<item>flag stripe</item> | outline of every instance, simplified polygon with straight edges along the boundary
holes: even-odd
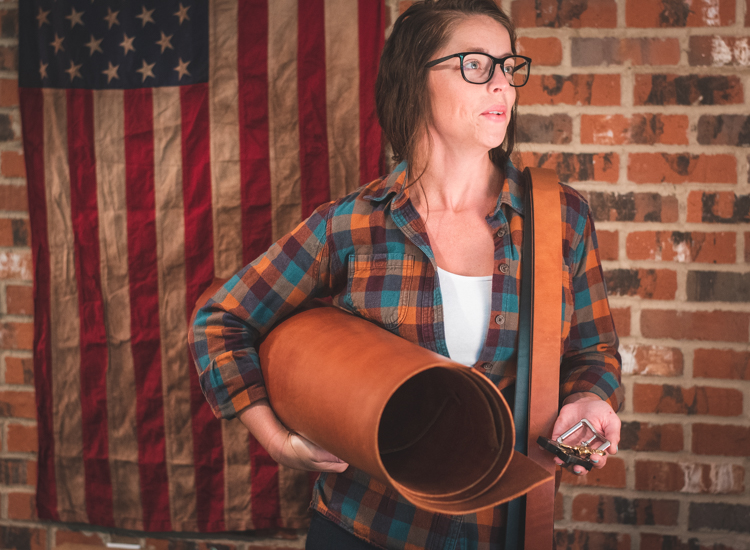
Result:
[[[271,183],[269,143],[268,56],[268,11],[267,0],[247,0],[237,5],[237,59],[239,79],[238,88],[240,132],[242,221],[243,264],[249,263],[266,250],[272,241]],[[254,32],[246,32],[251,27]]]
[[[360,82],[360,161],[361,183],[365,184],[385,172],[385,168],[382,150],[381,135],[381,129],[377,121],[375,102],[375,85],[380,54],[384,45],[385,25],[385,3],[368,0],[358,0],[359,53],[361,70],[359,74]]]
[[[249,454],[249,433],[247,429],[237,418],[222,422],[222,439],[224,450],[224,468],[225,490],[224,513],[226,525],[233,524],[232,529],[252,529],[251,516],[248,512],[251,508],[251,494],[250,489],[252,481]],[[237,525],[237,520],[243,521],[242,525]]]
[[[135,431],[131,427],[136,425],[136,412],[133,404],[136,400],[134,368],[131,341],[128,259],[126,186],[125,169],[123,94],[118,90],[95,91],[93,96],[95,160],[97,190],[96,195],[99,214],[99,244],[101,256],[101,281],[107,339],[108,365],[106,371],[109,457],[112,482],[112,503],[115,526],[122,528],[136,528],[142,518],[140,475],[138,469],[138,442]]]
[[[143,500],[144,528],[170,530],[168,508],[169,495],[165,462],[165,438],[161,378],[160,326],[154,312],[158,311],[158,292],[155,217],[154,174],[153,111],[152,89],[124,90],[125,149],[126,167],[127,235],[130,282],[132,352],[135,366],[134,373],[137,392],[136,404],[138,445],[138,459],[142,494],[149,496]]]
[[[277,240],[292,229],[301,220],[300,173],[300,142],[298,113],[297,72],[297,0],[274,0],[268,7],[268,69],[270,168],[272,205],[272,240]]]
[[[185,251],[187,294],[186,298],[187,312],[191,312],[199,295],[212,282],[214,273],[213,254],[213,230],[211,199],[209,149],[208,84],[180,88],[182,139],[183,191],[185,223]],[[220,422],[214,417],[201,391],[196,373],[193,369],[191,376],[191,395],[197,513],[197,519],[200,530],[224,530],[223,504],[224,500],[223,449]]]
[[[325,0],[299,0],[298,5],[298,65],[297,69],[299,100],[299,119],[301,178],[301,218],[307,218],[317,206],[330,200],[330,177],[328,163],[319,160],[328,158],[326,95],[325,19]]]
[[[209,30],[211,47],[209,64],[211,168],[212,197],[214,232],[214,253],[216,276],[227,279],[243,266],[243,244],[238,232],[242,224],[240,160],[237,52],[237,0],[214,0],[211,4],[209,14]]]
[[[305,527],[308,517],[309,502],[301,499],[299,497],[308,493],[309,487],[309,475],[306,471],[294,469],[282,465],[278,465],[279,493],[279,511],[282,525],[294,528],[300,528]]]
[[[102,366],[108,364],[102,297],[101,292],[98,217],[94,160],[93,121],[93,99],[91,90],[69,89],[67,93],[68,133],[68,149],[70,173],[70,200],[80,315],[80,391],[82,418],[82,435],[87,511],[90,521],[99,525],[113,526],[112,493],[109,465],[106,371]]]
[[[330,176],[330,190],[331,198],[338,198],[359,187],[360,144],[359,89],[359,49],[357,27],[351,23],[357,20],[357,3],[350,0],[325,0],[325,60],[328,157]]]
[[[159,287],[159,320],[160,324],[166,451],[170,499],[171,528],[178,530],[197,530],[194,460],[191,412],[191,376],[195,370],[188,355],[186,327],[188,320],[186,313],[185,232],[182,181],[182,133],[179,88],[158,88],[153,90],[153,104],[155,167],[155,192],[157,267]]]
[[[80,327],[74,253],[74,241],[70,208],[70,190],[68,162],[66,91],[52,89],[44,91],[44,164],[47,189],[46,197],[50,262],[50,272],[55,274],[50,287],[50,329],[52,371],[52,401],[54,410],[55,476],[58,486],[58,510],[61,521],[88,521],[85,491],[85,476],[82,456],[80,358]]]
[[[20,96],[24,141],[24,151],[29,199],[29,214],[34,223],[30,225],[33,250],[34,272],[34,379],[37,408],[38,436],[37,486],[45,487],[45,491],[37,495],[36,503],[42,517],[60,521],[57,506],[57,488],[55,476],[55,440],[48,436],[53,433],[54,411],[51,400],[46,397],[52,396],[52,358],[50,334],[50,253],[48,235],[46,188],[45,181],[44,136],[43,93],[41,89],[24,89]]]
[[[279,481],[278,477],[279,469],[278,464],[272,460],[266,451],[251,434],[249,438],[250,447],[251,467],[253,474],[251,489],[251,508],[253,525],[257,529],[266,529],[281,526],[280,518]]]

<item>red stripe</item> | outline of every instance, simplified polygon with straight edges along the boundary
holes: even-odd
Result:
[[[188,320],[199,296],[212,282],[214,274],[212,208],[211,192],[208,84],[180,87],[182,138],[182,161],[185,228],[185,262],[187,291],[186,308]],[[192,424],[193,434],[198,528],[202,531],[224,531],[224,484],[222,430],[220,423],[213,415],[201,390],[195,369],[190,367]]]
[[[254,529],[266,529],[282,526],[280,511],[280,496],[278,472],[278,465],[270,457],[267,452],[250,433],[249,440],[252,480],[251,485],[251,508],[253,525]]]
[[[72,228],[74,235],[75,270],[78,290],[80,323],[80,369],[83,457],[84,461],[86,506],[90,523],[106,526],[114,526],[111,482],[109,464],[106,375],[108,362],[107,339],[104,318],[104,309],[101,289],[96,170],[94,148],[93,97],[90,90],[71,89],[67,92],[68,148],[70,179]]]
[[[144,526],[144,530],[171,530],[169,507],[169,490],[167,478],[160,339],[156,228],[155,219],[153,112],[152,89],[124,90],[124,125],[125,139],[129,285],[130,289],[131,341],[137,397],[136,408],[139,468]]]
[[[325,17],[324,0],[305,0],[298,3],[298,62],[297,66],[298,84],[299,131],[301,174],[301,201],[302,217],[307,218],[317,206],[330,200],[330,182],[328,158],[326,100],[325,31]]]
[[[238,74],[241,188],[243,251],[243,260],[246,265],[266,250],[272,241],[272,215],[269,146],[267,49],[268,39],[268,0],[247,0],[238,4]],[[246,31],[252,28],[253,32]]]
[[[359,49],[360,97],[360,178],[362,184],[368,183],[386,171],[382,152],[381,131],[377,118],[375,103],[375,86],[380,54],[383,48],[385,31],[385,6],[383,0],[358,0]]]
[[[21,89],[20,102],[22,120],[24,153],[26,168],[34,278],[34,378],[37,415],[38,450],[36,506],[39,519],[60,521],[57,509],[57,495],[54,454],[55,450],[53,425],[50,322],[50,266],[44,169],[43,93],[41,89]]]

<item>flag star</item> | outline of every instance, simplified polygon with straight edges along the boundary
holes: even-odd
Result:
[[[79,70],[82,65],[83,64],[75,65],[73,61],[71,61],[71,65],[70,68],[65,70],[65,72],[66,72],[70,75],[71,81],[75,79],[77,77],[82,78],[82,77]]]
[[[155,65],[155,63],[149,64],[146,63],[145,58],[142,62],[142,68],[135,70],[142,74],[142,82],[145,82],[146,78],[149,77],[155,78],[153,72],[153,68]]]
[[[126,55],[130,51],[135,51],[133,43],[135,36],[129,38],[125,32],[123,35],[124,37],[123,42],[120,43],[124,50],[124,54],[122,55]]]
[[[161,40],[156,41],[156,44],[159,44],[161,47],[161,53],[163,53],[167,48],[174,49],[170,42],[173,35],[166,36],[164,32],[161,32]]]
[[[44,63],[40,61],[40,66],[39,70],[41,79],[47,78],[47,70],[48,64]]]
[[[111,62],[108,62],[109,67],[101,73],[107,75],[107,83],[109,84],[112,79],[119,79],[118,73],[119,65],[113,66]]]
[[[190,62],[189,61],[185,62],[184,63],[180,57],[179,59],[178,65],[175,69],[173,69],[179,73],[178,82],[183,76],[188,75],[186,76],[191,76],[190,72],[187,70],[187,66],[188,66]]]
[[[90,49],[90,57],[96,51],[103,53],[103,51],[100,45],[103,39],[97,39],[91,34],[91,40],[84,45]]]
[[[156,9],[147,10],[145,6],[142,6],[142,14],[134,16],[142,20],[142,27],[146,27],[145,26],[148,22],[155,23],[155,22],[151,16]]]
[[[64,17],[70,20],[71,24],[71,28],[75,27],[76,24],[84,25],[82,21],[82,16],[85,12],[84,11],[78,12],[73,7],[70,15]]]
[[[39,7],[39,12],[36,17],[38,24],[39,28],[41,28],[43,24],[50,24],[49,20],[47,18],[50,13],[50,11],[43,11],[41,7]]]
[[[57,33],[55,33],[55,40],[49,44],[55,48],[55,54],[57,54],[60,50],[65,51],[64,46],[63,48],[62,44],[64,40],[64,37],[59,37]]]
[[[179,10],[173,14],[179,18],[179,22],[180,26],[182,24],[184,20],[190,20],[189,15],[188,17],[187,12],[190,8],[190,6],[184,7],[183,6],[181,2],[179,5]]]
[[[111,29],[113,25],[117,24],[118,25],[120,24],[117,18],[119,11],[112,12],[111,8],[108,7],[108,12],[107,16],[104,17],[104,20],[108,22],[108,29]]]

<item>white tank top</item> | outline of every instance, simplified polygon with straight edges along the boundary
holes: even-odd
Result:
[[[458,275],[446,271],[438,267],[437,269],[443,304],[445,334],[448,351],[451,359],[468,366],[473,366],[477,361],[484,344],[489,324],[491,305],[492,276],[475,277]]]

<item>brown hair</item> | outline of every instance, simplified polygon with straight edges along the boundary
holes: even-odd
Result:
[[[516,35],[514,26],[509,17],[491,0],[422,0],[414,3],[397,19],[382,52],[376,84],[376,105],[378,118],[386,138],[391,144],[394,162],[406,160],[410,167],[413,165],[417,140],[422,132],[426,132],[431,116],[430,99],[427,86],[428,70],[424,67],[449,38],[453,26],[468,16],[477,15],[488,16],[500,23],[509,32],[512,52],[516,53]],[[502,167],[512,152],[515,140],[516,108],[514,103],[504,142],[489,153],[494,164]]]

